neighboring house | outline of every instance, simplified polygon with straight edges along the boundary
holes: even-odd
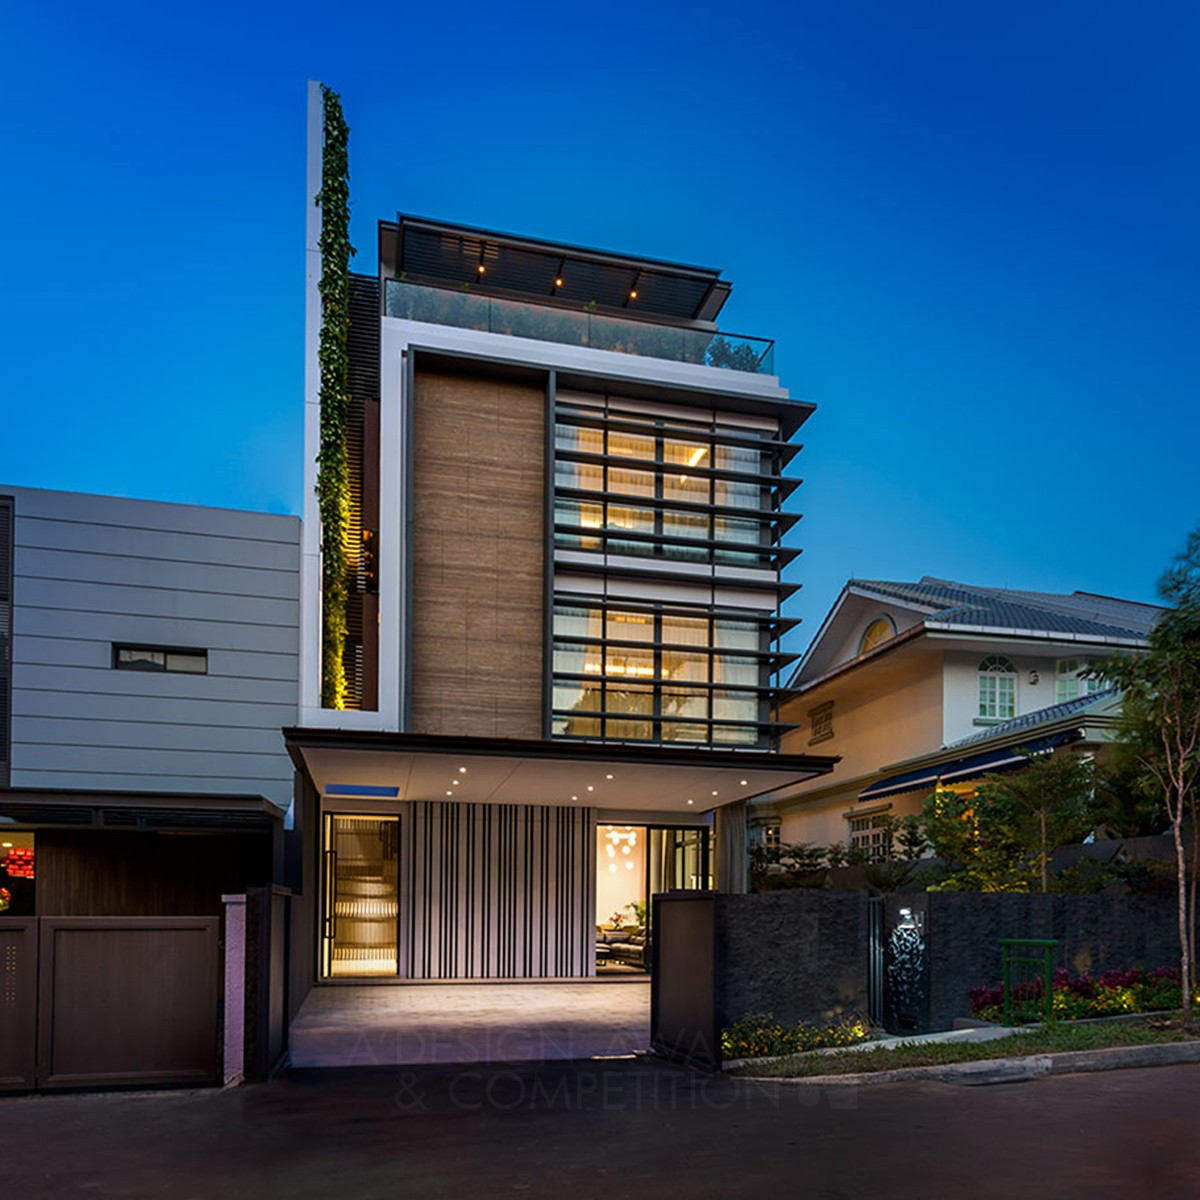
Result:
[[[878,851],[882,817],[917,812],[923,798],[938,786],[971,787],[987,772],[1015,769],[1026,761],[1023,754],[1069,744],[1090,749],[1110,739],[1120,699],[1087,670],[1096,660],[1141,647],[1161,610],[1153,605],[1079,592],[1062,595],[973,586],[927,577],[915,582],[850,580],[794,672],[783,718],[793,727],[783,738],[784,749],[834,754],[840,758],[831,775],[756,800],[751,818],[757,836],[790,842],[837,843]]]
[[[299,525],[297,518],[0,485],[0,869],[14,850],[22,864],[31,856],[37,870],[20,874],[8,915],[219,915],[221,893],[274,881],[293,776],[280,731],[296,719]]]
[[[321,641],[322,604],[337,603],[323,585],[315,465],[320,445],[317,356],[320,211],[309,209],[308,437],[301,636],[300,722],[286,737],[304,781],[305,892],[316,979],[579,976],[645,959],[597,938],[596,925],[637,924],[652,892],[710,884],[713,823],[720,833],[716,879],[726,889],[744,885],[744,800],[828,770],[823,751],[780,754],[776,677],[791,516],[782,503],[798,482],[783,472],[798,447],[790,440],[811,412],[771,375],[771,342],[721,333],[715,323],[730,288],[716,271],[405,217],[379,223],[379,276],[353,276],[350,555],[345,639],[334,653],[348,675],[344,708],[321,701],[332,652]],[[320,97],[310,100],[310,197],[320,188]]]

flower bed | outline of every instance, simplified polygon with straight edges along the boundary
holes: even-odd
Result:
[[[1055,970],[1051,986],[1051,1005],[1053,1018],[1067,1020],[1177,1010],[1183,1005],[1178,969],[1161,967],[1150,970],[1107,971],[1097,976],[1088,974],[1073,976],[1065,969]],[[1014,996],[1014,1016],[1018,1021],[1040,1020],[1044,1013],[1042,981],[1017,986]],[[1004,1018],[1002,988],[972,988],[968,993],[972,1008],[972,1015],[981,1020],[1002,1022]],[[1193,993],[1193,1001],[1200,1004],[1200,989]]]
[[[721,1031],[721,1054],[726,1060],[787,1055],[810,1050],[854,1045],[868,1039],[869,1029],[866,1021],[856,1017],[849,1017],[829,1025],[818,1026],[802,1022],[787,1024],[779,1022],[770,1014],[750,1014]]]

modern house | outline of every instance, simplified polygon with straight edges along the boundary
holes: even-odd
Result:
[[[294,778],[280,731],[297,713],[299,520],[289,517],[0,486],[0,974],[0,1090],[209,1082],[222,1078],[218,1047],[224,896],[245,894],[280,881]],[[236,1012],[243,992],[230,985],[224,996]],[[242,1030],[226,1020],[230,1039]]]
[[[975,586],[927,577],[913,583],[850,579],[795,670],[783,708],[785,750],[836,754],[839,761],[830,775],[755,800],[751,818],[757,836],[796,842],[853,845],[872,852],[881,848],[883,818],[917,812],[924,797],[939,786],[970,790],[988,773],[1021,768],[1029,754],[1068,746],[1093,751],[1112,739],[1120,698],[1087,672],[1090,662],[1141,647],[1161,610],[1152,605],[1081,592],[1054,594]]]
[[[305,844],[304,879],[316,979],[586,977],[614,963],[596,926],[643,926],[647,897],[669,888],[744,887],[745,801],[822,775],[832,764],[823,751],[780,752],[787,721],[778,704],[784,564],[790,560],[793,437],[813,408],[793,398],[772,373],[772,343],[722,332],[716,323],[730,288],[715,270],[563,245],[401,215],[378,223],[378,274],[351,278],[348,543],[343,632],[335,646],[321,636],[329,604],[342,605],[324,570],[315,463],[324,448],[319,396],[320,209],[309,216],[307,462],[302,579],[299,721],[285,735],[304,786],[296,820]],[[324,141],[320,93],[310,92],[310,196],[319,192]],[[330,666],[345,672],[344,691],[330,702]],[[644,965],[629,949],[615,959],[627,968]]]
[[[37,867],[8,912],[40,915],[220,914],[221,891],[271,881],[281,858],[283,818],[291,803],[294,778],[278,730],[296,719],[299,522],[296,518],[88,495],[0,486],[0,827],[5,831],[0,850],[30,850]]]

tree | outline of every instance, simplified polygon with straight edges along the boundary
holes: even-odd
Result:
[[[1195,985],[1196,860],[1198,837],[1197,791],[1200,786],[1200,526],[1189,535],[1187,546],[1159,581],[1158,592],[1169,607],[1150,634],[1145,648],[1124,658],[1107,660],[1097,671],[1124,691],[1122,740],[1135,755],[1146,779],[1155,782],[1170,822],[1176,862],[1178,919],[1185,1016],[1191,1017],[1191,991]],[[1186,817],[1191,816],[1192,882],[1189,893],[1184,827]]]
[[[704,361],[706,365],[754,373],[760,369],[760,352],[746,342],[730,342],[726,337],[717,334],[707,348]]]
[[[1002,892],[1029,892],[1034,882],[1032,858],[1027,842],[1026,816],[1009,795],[998,791],[989,799],[982,791],[968,797],[947,788],[931,793],[924,801],[922,815],[924,831],[935,854],[950,872],[950,877],[930,890]]]
[[[1094,789],[1094,771],[1091,759],[1069,753],[1063,756],[1031,755],[1029,765],[1009,775],[989,775],[977,793],[977,802],[982,808],[1001,811],[1014,826],[1013,833],[1028,858],[1032,852],[1042,893],[1048,892],[1048,861],[1054,850],[1069,843],[1081,840],[1090,831],[1092,823],[1089,805]]]
[[[1092,808],[1093,824],[1104,836],[1123,839],[1155,836],[1164,833],[1166,822],[1161,799],[1152,780],[1147,777],[1138,757],[1138,747],[1119,741],[1112,744],[1104,761],[1098,765]]]

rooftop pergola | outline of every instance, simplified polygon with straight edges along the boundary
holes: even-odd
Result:
[[[380,277],[497,294],[578,307],[594,304],[598,310],[615,311],[652,320],[712,326],[732,288],[717,270],[611,253],[400,215],[395,223],[380,222]]]

